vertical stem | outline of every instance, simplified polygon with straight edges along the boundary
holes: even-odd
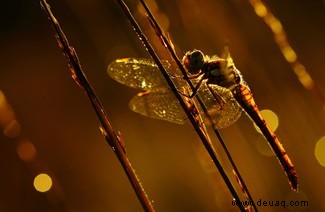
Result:
[[[159,58],[151,45],[139,26],[129,10],[126,4],[121,0],[117,0],[117,1],[125,13],[132,25],[134,29],[140,38],[146,48],[162,73],[163,76],[167,82],[170,88],[179,102],[191,123],[201,140],[221,175],[228,188],[236,202],[240,202],[240,199],[237,193],[230,180],[218,159],[216,152],[212,144],[204,130],[193,116],[191,112],[182,98],[175,85],[164,68]],[[247,210],[241,204],[237,204],[237,205],[242,212]]]
[[[67,58],[69,62],[69,67],[75,80],[77,84],[83,88],[93,107],[100,121],[102,127],[101,128],[103,134],[107,142],[111,146],[119,160],[134,190],[144,210],[149,212],[154,211],[154,209],[139,180],[126,155],[125,149],[122,143],[122,139],[121,135],[115,132],[104,109],[91,85],[88,81],[82,69],[76,52],[72,46],[69,43],[58,22],[52,13],[49,6],[46,2],[46,0],[41,0],[40,2],[42,6],[49,18],[55,30],[57,38],[58,43],[64,54]]]
[[[164,34],[159,24],[156,20],[146,3],[145,0],[140,0],[141,3],[145,9],[147,13],[149,20],[157,35],[160,39],[164,47],[166,47],[169,52],[170,53],[172,58],[182,73],[185,79],[193,91],[195,90],[195,87],[189,78],[186,71],[183,66],[182,62],[179,59],[174,49]],[[237,179],[239,180],[239,184],[247,198],[252,204],[256,212],[258,210],[245,182],[240,173],[222,137],[220,133],[216,127],[213,127],[214,132],[217,137],[219,140],[221,145],[225,152],[227,157],[233,168],[233,170]],[[196,97],[207,118],[209,118],[211,123],[213,123],[212,119],[209,114],[207,109],[203,102],[197,94]]]

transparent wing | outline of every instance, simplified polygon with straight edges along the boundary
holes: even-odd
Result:
[[[109,76],[120,83],[133,88],[147,90],[153,90],[159,87],[167,87],[167,84],[164,79],[158,67],[153,60],[149,59],[141,58],[125,58],[121,59],[117,59],[108,66],[107,72]],[[172,67],[168,61],[161,61],[166,69],[168,70]]]
[[[167,90],[161,92],[144,92],[140,93],[132,98],[129,104],[130,109],[135,112],[145,116],[153,118],[167,121],[179,124],[183,124],[186,119],[182,109],[174,95],[171,91]],[[232,96],[231,92],[218,86],[218,87],[213,88],[218,90],[225,102],[222,106],[218,102],[207,88],[206,85],[201,85],[204,86],[200,89],[199,94],[204,103],[208,109],[208,112],[211,117],[216,128],[221,129],[226,127],[232,124],[237,121],[241,114],[242,109],[237,103],[237,102]],[[202,109],[199,113],[203,115]]]
[[[129,106],[131,110],[142,115],[153,118],[167,121],[179,124],[183,124],[185,121],[185,116],[177,100],[172,92],[166,90],[166,92],[144,92],[140,93],[132,98],[129,103]]]
[[[109,76],[120,83],[133,88],[146,90],[150,90],[152,92],[143,92],[133,97],[129,104],[131,110],[142,115],[157,119],[165,120],[173,123],[184,124],[185,116],[178,102],[171,91],[167,89],[167,85],[159,69],[153,60],[144,58],[125,58],[123,59],[117,59],[109,65],[107,71]],[[198,94],[208,109],[208,113],[212,117],[213,123],[217,128],[224,128],[234,123],[240,117],[242,109],[237,103],[229,90],[216,85],[211,85],[216,92],[221,96],[225,103],[220,105],[221,99],[215,99],[204,82],[199,90]],[[171,70],[171,64],[167,61],[162,61],[165,68],[170,72]],[[183,86],[184,82],[176,79],[179,88]],[[198,80],[193,80],[195,84]]]
[[[203,102],[208,111],[209,116],[211,117],[214,124],[216,128],[221,129],[227,127],[236,122],[239,118],[242,112],[242,108],[240,106],[234,98],[230,90],[216,85],[210,85],[213,89],[215,91],[220,95],[220,99],[216,99],[212,94],[205,83],[201,85],[203,86],[199,89],[198,94]]]

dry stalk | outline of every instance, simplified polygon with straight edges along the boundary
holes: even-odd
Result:
[[[118,158],[133,188],[142,206],[145,211],[155,211],[138,178],[127,157],[122,137],[120,133],[114,130],[104,109],[91,85],[88,81],[82,69],[76,52],[72,46],[70,45],[57,20],[52,13],[50,7],[45,0],[41,0],[40,2],[47,15],[50,20],[55,31],[58,43],[64,54],[68,60],[70,70],[75,81],[81,88],[83,88],[93,107],[100,121],[101,125],[100,129],[106,140],[111,147]]]

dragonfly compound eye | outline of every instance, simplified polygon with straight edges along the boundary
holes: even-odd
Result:
[[[188,71],[188,72],[192,74],[196,74],[199,73],[202,68],[204,64],[204,56],[202,52],[198,50],[194,50],[191,52],[187,52],[183,58],[183,63],[185,67]]]

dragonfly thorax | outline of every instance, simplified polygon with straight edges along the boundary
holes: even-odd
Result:
[[[205,64],[202,70],[205,74],[204,78],[206,78],[208,84],[215,84],[225,88],[230,88],[238,84],[242,81],[241,75],[232,62],[232,59],[231,61],[227,59],[217,58],[219,59],[214,59],[207,62]]]
[[[222,87],[230,89],[240,83],[242,80],[240,72],[237,70],[230,55],[228,55],[226,59],[218,57],[214,57],[210,58],[209,56],[205,56],[200,50],[194,50],[192,51],[188,51],[184,56],[182,61],[184,66],[189,73],[190,74],[196,76],[201,76],[203,75],[202,79],[206,79],[208,84],[215,84]]]

